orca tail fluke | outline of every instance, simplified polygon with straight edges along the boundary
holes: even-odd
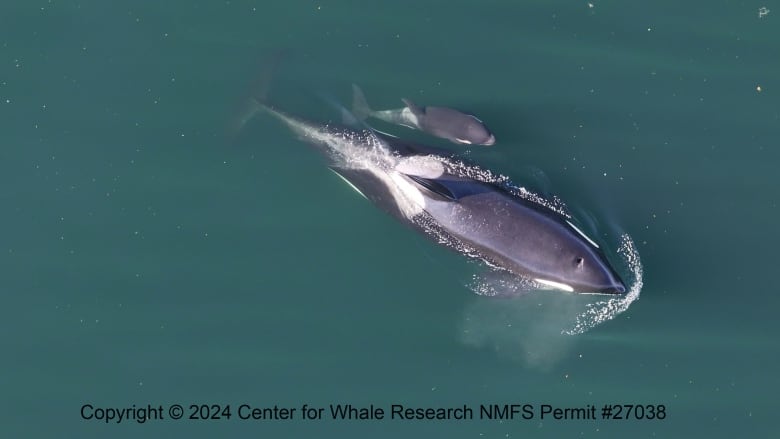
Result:
[[[250,87],[250,97],[255,99],[259,104],[267,104],[270,87],[275,73],[280,63],[289,56],[289,50],[277,50],[270,54],[261,61],[258,71]]]
[[[353,105],[352,112],[360,121],[367,119],[371,115],[372,111],[369,106],[366,99],[364,94],[360,88],[360,87],[355,84],[352,84],[353,94]]]
[[[319,95],[323,100],[340,113],[343,123],[353,129],[360,130],[370,134],[378,144],[384,144],[385,142],[377,133],[376,131],[357,115],[348,109],[332,96],[324,92],[320,92]]]
[[[241,102],[227,124],[226,131],[227,137],[232,140],[236,139],[247,123],[262,109],[262,105],[255,99],[250,97]]]
[[[267,105],[270,86],[275,72],[278,66],[290,53],[286,50],[277,50],[261,60],[259,69],[249,87],[248,92],[238,105],[236,110],[228,122],[227,127],[227,134],[229,138],[235,139],[249,121],[261,110]]]

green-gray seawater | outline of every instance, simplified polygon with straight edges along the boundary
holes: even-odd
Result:
[[[777,2],[437,1],[230,1],[29,1],[7,1],[0,9],[0,98],[3,230],[0,247],[3,306],[0,437],[557,437],[774,438],[779,349],[775,314],[780,302],[776,284],[780,117],[780,6]],[[479,296],[466,286],[481,266],[411,231],[358,196],[326,167],[324,158],[268,116],[252,119],[236,137],[225,133],[265,54],[281,49],[291,53],[271,92],[280,108],[321,121],[334,114],[310,97],[321,90],[349,103],[351,83],[359,83],[375,108],[398,108],[403,96],[424,104],[469,109],[486,122],[499,138],[496,146],[468,148],[468,159],[524,185],[558,196],[578,218],[594,223],[614,254],[621,232],[633,238],[644,271],[641,295],[626,310],[578,335],[563,334],[597,297],[538,291],[510,300]],[[480,404],[532,404],[533,420],[388,420],[392,403],[421,408],[472,406],[478,419]],[[326,407],[324,420],[239,420],[241,404],[257,407]],[[165,420],[108,422],[82,418],[83,408],[130,408],[163,405]],[[606,404],[665,405],[665,419],[603,420],[601,408]],[[330,420],[329,404],[384,407],[384,420]],[[539,419],[541,404],[564,408],[595,406],[596,420]],[[231,405],[231,419],[191,421],[189,404]],[[412,130],[396,127],[394,134],[465,152]],[[172,404],[182,404],[186,419],[170,420]]]

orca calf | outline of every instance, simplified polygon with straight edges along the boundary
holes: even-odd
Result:
[[[402,99],[406,107],[399,109],[383,110],[375,111],[370,108],[362,91],[357,85],[353,84],[353,113],[361,120],[371,117],[422,131],[437,137],[445,139],[458,144],[493,145],[496,141],[495,137],[479,118],[473,115],[464,113],[454,109],[443,107],[422,107],[418,106],[408,99]]]

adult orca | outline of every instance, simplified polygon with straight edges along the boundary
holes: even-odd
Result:
[[[480,258],[494,266],[534,281],[542,287],[582,293],[623,294],[627,289],[598,246],[563,215],[529,198],[525,198],[498,184],[472,177],[468,169],[464,169],[445,156],[366,127],[353,128],[340,125],[311,123],[253,99],[253,114],[263,110],[281,121],[304,141],[319,147],[331,161],[330,167],[360,194],[400,220],[435,237],[441,243],[446,244],[467,255]]]
[[[408,99],[401,99],[406,107],[399,109],[383,110],[375,111],[370,108],[363,92],[357,85],[353,84],[353,113],[361,120],[371,117],[422,131],[458,144],[493,145],[496,141],[495,137],[479,118],[473,115],[464,113],[451,108],[430,106],[420,107]]]

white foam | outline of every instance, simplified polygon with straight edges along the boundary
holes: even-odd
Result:
[[[415,216],[424,212],[425,205],[425,201],[424,197],[420,191],[407,177],[394,171],[384,175],[388,177],[379,176],[384,180],[386,177],[389,181],[385,180],[388,187],[402,213],[410,220]]]
[[[444,167],[441,162],[432,158],[432,156],[410,156],[401,158],[395,168],[398,171],[404,174],[417,176],[425,178],[437,178],[443,175],[444,171]]]

